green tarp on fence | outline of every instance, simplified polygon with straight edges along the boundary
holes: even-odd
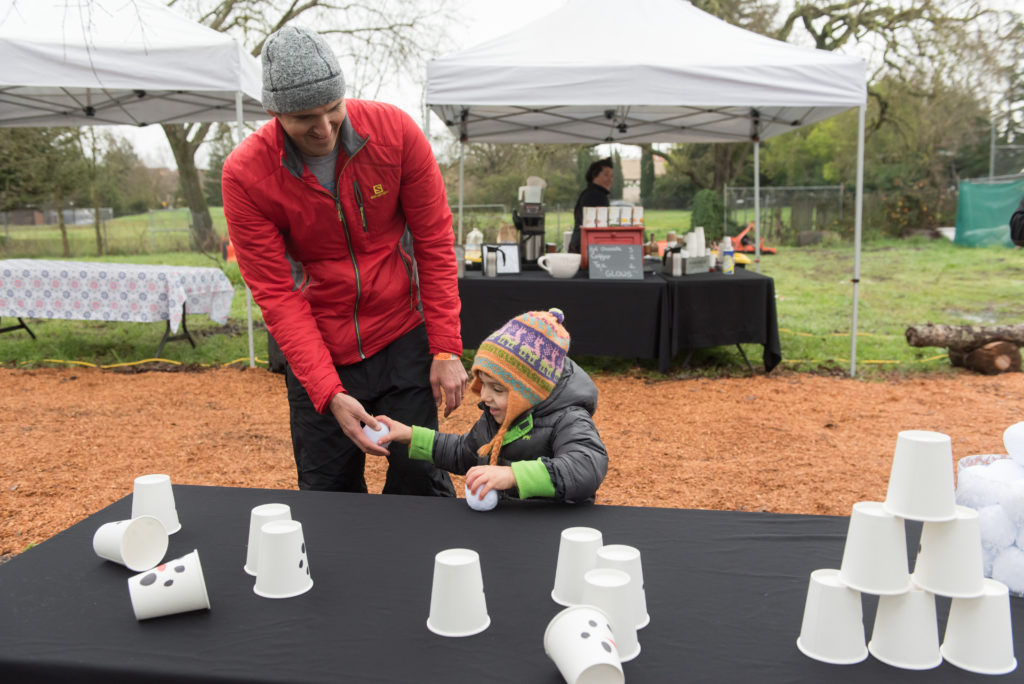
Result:
[[[1009,220],[1024,196],[1024,177],[1014,177],[1009,179],[977,180],[961,181],[960,185],[957,209],[955,244],[972,247],[987,246],[1013,246],[1009,233]]]

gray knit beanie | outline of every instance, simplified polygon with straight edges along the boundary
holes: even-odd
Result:
[[[301,27],[285,26],[270,36],[265,43],[261,56],[263,79],[262,103],[265,109],[280,113],[287,113],[315,108],[343,98],[345,90],[344,78],[335,55],[321,35],[309,29]]]

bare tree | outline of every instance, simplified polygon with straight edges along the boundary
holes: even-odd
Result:
[[[318,30],[332,42],[346,72],[347,96],[375,96],[387,79],[408,78],[415,82],[422,81],[425,61],[444,43],[447,27],[452,19],[447,0],[438,0],[429,4],[402,0],[220,0],[169,0],[167,4],[213,29],[231,34],[251,48],[251,54],[258,57],[268,36],[278,29],[293,21]],[[196,248],[208,251],[215,248],[217,240],[195,162],[196,153],[210,135],[211,123],[162,125],[178,166],[181,191],[193,217],[192,236]]]

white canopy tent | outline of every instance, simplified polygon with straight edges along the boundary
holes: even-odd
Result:
[[[568,0],[559,9],[521,29],[460,52],[430,61],[427,71],[426,103],[462,142],[555,143],[754,142],[755,186],[759,186],[759,141],[859,106],[859,121],[850,375],[856,372],[857,306],[861,241],[864,109],[866,102],[866,67],[860,58],[792,45],[735,27],[693,7],[687,0]],[[755,239],[758,269],[760,254],[759,187],[755,193]],[[460,237],[461,241],[462,172],[460,168]]]
[[[151,0],[0,0],[0,126],[18,127],[180,123],[208,121],[236,121],[240,141],[244,121],[268,117],[260,102],[262,87],[259,63],[234,38],[188,19]],[[250,365],[254,365],[250,302],[249,317]]]

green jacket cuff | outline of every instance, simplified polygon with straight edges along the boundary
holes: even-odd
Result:
[[[420,460],[432,462],[433,460],[432,454],[435,435],[435,431],[428,428],[413,426],[408,455],[410,459]]]
[[[520,498],[524,499],[534,497],[553,498],[555,494],[555,489],[547,469],[541,459],[530,461],[516,461],[511,464],[516,480]]]

